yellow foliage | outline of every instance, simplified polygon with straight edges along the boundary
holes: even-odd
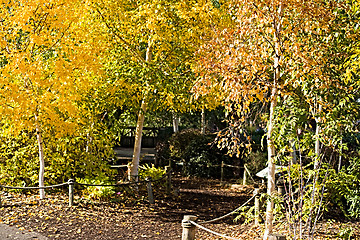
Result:
[[[92,44],[91,32],[86,25],[90,18],[89,4],[85,1],[79,0],[71,1],[53,0],[49,1],[37,0],[35,1],[4,1],[1,9],[11,9],[6,11],[0,10],[3,19],[0,40],[1,49],[7,49],[3,53],[7,63],[0,68],[0,85],[7,86],[0,89],[0,100],[7,104],[0,106],[1,122],[9,123],[14,134],[24,129],[32,131],[36,127],[35,115],[39,116],[38,121],[44,131],[51,126],[55,127],[60,135],[72,133],[77,119],[81,118],[81,110],[75,103],[82,98],[81,94],[86,92],[90,86],[91,74],[98,72],[99,65],[97,58],[100,47]]]

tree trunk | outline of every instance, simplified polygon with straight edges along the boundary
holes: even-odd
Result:
[[[128,174],[128,178],[131,182],[132,180],[137,181],[138,179],[138,170],[140,158],[141,146],[142,137],[145,114],[145,113],[147,109],[146,97],[146,93],[141,103],[141,107],[138,115],[138,119],[136,128],[136,132],[132,162],[129,168]],[[152,48],[151,39],[149,39],[149,41],[146,53],[146,62],[148,63],[152,61]]]
[[[321,125],[320,127],[321,120],[320,116],[316,116],[318,117],[315,117],[316,122],[315,143],[315,158],[314,165],[315,175],[313,176],[312,183],[312,188],[313,186],[311,197],[311,205],[310,212],[307,223],[309,227],[309,234],[312,232],[313,224],[312,225],[313,219],[313,209],[316,209],[316,198],[317,190],[316,184],[318,180],[319,175],[320,161],[320,153],[321,155],[320,148],[320,141]],[[318,115],[320,115],[322,110],[322,106],[320,103],[318,111]]]
[[[297,163],[297,159],[296,152],[295,142],[294,140],[290,140],[289,142],[292,149],[292,154],[291,152],[292,160],[290,163],[292,164],[296,164]]]
[[[274,123],[274,112],[277,102],[277,89],[275,85],[272,90],[271,98],[270,111],[267,134],[268,162],[268,177],[267,190],[267,194],[272,197],[275,192],[275,161],[274,163],[275,157],[275,149],[271,134],[273,133]],[[272,233],[273,225],[273,216],[274,202],[272,198],[270,198],[267,203],[265,225],[264,240],[268,239],[268,235]]]
[[[338,172],[342,171],[341,170],[342,164],[342,153],[343,145],[343,141],[341,138],[340,147],[339,161],[338,166]]]
[[[141,108],[138,115],[138,119],[136,128],[136,132],[135,139],[133,156],[132,161],[130,168],[128,172],[128,179],[131,181],[137,181],[138,179],[138,170],[140,158],[141,149],[141,145],[143,128],[144,121],[146,109],[146,103],[144,99],[141,104]]]
[[[40,126],[37,115],[35,113],[36,131],[38,144],[39,154],[39,187],[44,187],[44,173],[45,169],[44,152],[42,136],[42,132]],[[43,189],[39,189],[40,200],[45,198],[45,190]]]
[[[321,125],[320,127],[321,119],[319,115],[318,117],[314,118],[316,119],[316,123],[315,144],[315,157],[314,168],[315,170],[318,169],[319,165],[320,151],[320,141]],[[322,105],[320,103],[319,107],[318,114],[321,114],[322,109]]]
[[[273,85],[271,91],[270,110],[267,133],[268,163],[268,178],[267,193],[270,197],[267,203],[265,225],[265,229],[263,239],[267,240],[272,232],[273,228],[273,214],[274,206],[273,195],[276,191],[275,190],[275,150],[274,143],[272,137],[273,130],[275,121],[274,111],[277,104],[277,99],[278,91],[277,87],[280,77],[280,61],[281,53],[280,49],[281,45],[280,43],[281,25],[281,21],[283,9],[283,5],[281,1],[278,10],[278,16],[276,17],[277,21],[274,20],[273,26],[275,31],[273,37],[275,53],[274,54],[274,64]]]
[[[173,113],[173,132],[175,133],[179,131],[179,125],[180,119],[176,113],[174,111]]]
[[[205,134],[206,130],[206,121],[205,108],[203,108],[201,114],[201,134]]]

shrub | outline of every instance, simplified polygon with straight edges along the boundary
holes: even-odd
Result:
[[[334,206],[338,206],[347,217],[351,218],[360,219],[360,174],[357,169],[359,169],[360,165],[360,158],[354,158],[349,162],[351,163],[349,167],[344,167],[341,172],[337,173],[333,169],[327,183],[327,188],[329,192],[329,200]]]
[[[203,177],[210,178],[220,178],[221,173],[220,169],[222,160],[223,161],[228,164],[231,164],[231,159],[225,152],[220,150],[213,144],[215,137],[214,135],[200,135],[196,137],[189,143],[184,152],[184,166],[183,171],[184,175],[189,176]],[[228,176],[231,172],[231,170],[225,167],[224,171],[227,171],[225,175]]]
[[[91,186],[85,186],[83,190],[82,189],[82,194],[87,198],[93,200],[107,200],[114,196],[115,192],[115,187],[92,186]],[[105,185],[112,184],[108,179],[107,177],[101,177],[103,178],[92,179],[86,178],[82,179],[78,178],[76,180],[77,182],[87,184],[92,184]]]
[[[222,160],[227,164],[233,164],[233,159],[227,155],[225,150],[218,149],[214,143],[215,139],[215,135],[212,134],[206,135],[201,134],[199,130],[193,129],[187,129],[174,134],[167,143],[159,143],[157,147],[157,158],[164,162],[169,159],[178,163],[182,163],[183,166],[182,171],[185,176],[190,176],[220,178],[221,173],[220,168]],[[225,168],[225,176],[232,176],[233,169]]]
[[[151,177],[152,180],[156,180],[161,178],[166,173],[165,169],[158,167],[160,168],[155,167],[154,163],[153,165],[152,163],[151,166],[149,164],[145,164],[145,165],[139,167],[139,173],[140,179],[145,179],[149,177]]]
[[[170,157],[175,160],[182,160],[186,155],[186,149],[190,143],[192,141],[197,137],[201,135],[200,131],[195,129],[187,129],[182,131],[181,131],[174,134],[173,135],[169,140],[169,147]]]

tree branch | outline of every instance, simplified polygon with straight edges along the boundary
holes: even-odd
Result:
[[[126,46],[126,48],[134,54],[138,60],[144,64],[146,63],[146,60],[140,55],[138,51],[131,46],[130,43],[129,43],[115,31],[113,30],[117,28],[115,27],[110,25],[106,20],[104,16],[99,9],[100,8],[96,8],[97,13],[98,12],[106,26],[114,35],[115,36]]]

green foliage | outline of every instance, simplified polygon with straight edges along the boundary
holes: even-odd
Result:
[[[156,168],[154,164],[151,164],[151,166],[148,164],[146,164],[139,167],[139,175],[141,179],[145,179],[149,177],[151,177],[152,180],[156,180],[161,178],[166,173],[165,169],[161,168]]]
[[[184,156],[183,161],[184,161],[183,172],[186,176],[192,176],[210,178],[220,178],[221,171],[220,170],[221,162],[224,161],[224,163],[228,164],[232,163],[229,156],[225,152],[220,150],[212,144],[215,139],[215,135],[197,135],[186,147],[183,156]],[[229,176],[231,172],[227,172],[224,176]],[[229,169],[225,168],[224,171],[229,171]]]
[[[237,215],[234,220],[236,222],[243,220],[244,220],[244,224],[248,224],[254,221],[255,219],[255,206],[250,207],[246,206],[243,207],[237,211]]]
[[[347,217],[351,218],[360,219],[360,208],[359,210],[360,202],[360,174],[358,170],[360,166],[360,158],[353,158],[350,162],[350,167],[343,167],[342,171],[338,173],[335,172],[335,170],[332,170],[331,175],[329,179],[326,184],[327,188],[329,192],[329,199],[334,206],[338,206],[343,212]]]
[[[15,138],[4,136],[0,136],[0,183],[10,185],[31,186],[35,186],[38,180],[38,150],[37,145],[36,138],[35,134],[26,132],[22,132],[19,136]]]
[[[187,129],[176,133],[170,138],[168,142],[163,142],[157,145],[157,158],[163,162],[168,162],[165,160],[170,159],[178,163],[182,163],[183,167],[183,172],[186,176],[190,176],[218,178],[220,177],[220,171],[221,161],[223,161],[227,164],[232,164],[231,158],[223,151],[220,150],[212,144],[215,139],[215,135],[202,135],[198,129]],[[226,175],[226,176],[230,176],[230,171]],[[229,168],[224,170],[229,171]]]
[[[108,160],[113,157],[112,140],[107,133],[105,129],[98,126],[97,128],[89,129],[85,132],[57,138],[50,134],[44,135],[45,149],[45,179],[46,185],[55,184],[66,182],[71,178],[94,178],[98,176],[112,176],[115,171],[109,168]],[[36,133],[23,131],[16,137],[0,136],[1,143],[0,148],[0,175],[1,183],[9,185],[34,186],[38,185],[38,173],[39,169],[38,160],[38,150]]]
[[[115,187],[111,187],[93,186],[85,186],[83,190],[82,189],[82,194],[87,198],[91,200],[107,200],[114,196],[115,192]],[[80,183],[89,184],[97,184],[101,185],[112,184],[108,179],[107,177],[100,177],[95,179],[85,178],[77,178],[76,181]]]
[[[47,146],[48,153],[47,158],[48,165],[46,169],[46,177],[51,181],[66,181],[70,178],[78,177],[82,178],[86,177],[93,178],[100,176],[110,176],[114,174],[114,170],[110,169],[108,161],[113,157],[112,139],[106,131],[106,129],[99,126],[97,128],[89,129],[85,133],[61,138],[54,140],[50,138],[46,139],[48,143]]]
[[[240,221],[244,221],[244,224],[248,224],[255,221],[255,207],[254,205],[250,207],[249,206],[245,206],[239,209],[236,213],[237,215],[234,220],[236,222]],[[266,193],[262,193],[259,197],[260,206],[259,213],[259,217],[260,217],[259,221],[261,221],[262,217],[264,220],[265,214],[264,210],[265,210],[264,206],[265,201],[268,196]]]
[[[339,231],[338,236],[340,239],[344,239],[348,240],[352,239],[352,235],[354,234],[354,229],[351,227],[347,227],[343,228],[343,226],[341,226]]]
[[[192,141],[197,137],[201,135],[200,131],[196,129],[188,129],[181,131],[174,134],[173,135],[169,140],[169,145],[170,157],[175,160],[182,160],[186,155],[186,149],[187,147],[190,143]]]

